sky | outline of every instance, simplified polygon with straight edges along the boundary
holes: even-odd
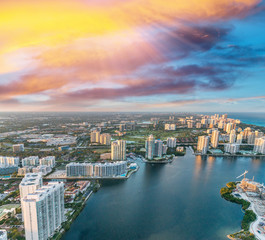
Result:
[[[73,111],[162,112],[265,112],[265,2],[260,0],[106,0],[0,0],[0,112],[21,111]]]

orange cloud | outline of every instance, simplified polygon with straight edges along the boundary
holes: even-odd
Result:
[[[185,31],[178,31],[173,34],[180,38],[189,33],[190,46],[197,43],[193,40],[196,36],[202,40],[209,38],[208,32],[201,32],[185,26],[185,22],[193,22],[200,23],[206,21],[216,21],[245,15],[258,4],[260,0],[170,0],[166,1],[162,0],[112,0],[110,5],[94,0],[89,2],[78,0],[60,1],[44,0],[39,1],[27,0],[0,1],[0,66],[2,66],[0,74],[34,67],[31,72],[20,76],[16,81],[0,86],[0,99],[9,99],[13,97],[43,92],[50,92],[54,91],[66,93],[71,87],[78,87],[84,84],[99,84],[111,83],[119,85],[134,85],[139,86],[142,80],[132,80],[128,78],[121,78],[122,74],[128,74],[146,64],[162,62],[165,60],[162,52],[154,43],[153,35],[148,30],[155,30],[159,27],[174,27],[174,29],[185,29]],[[22,51],[28,58],[24,56],[20,57]]]
[[[101,36],[105,34],[127,30],[129,30],[146,25],[159,24],[166,25],[184,21],[205,20],[209,19],[218,20],[242,15],[258,4],[261,0],[199,0],[201,1],[193,0],[186,1],[180,0],[168,0],[166,3],[162,0],[143,0],[117,1],[111,6],[100,5],[90,4],[86,2],[73,0],[67,1],[55,1],[47,0],[43,1],[21,0],[1,1],[0,16],[1,16],[0,27],[1,41],[3,41],[1,52],[16,50],[22,47],[35,46],[52,46],[58,44],[65,43],[80,38],[85,38],[93,36]]]

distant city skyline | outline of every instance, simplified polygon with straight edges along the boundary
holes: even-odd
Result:
[[[0,112],[21,111],[51,111],[55,112],[72,111],[156,112],[265,112],[265,83],[264,79],[265,41],[264,23],[265,19],[265,3],[261,0],[212,0],[194,1],[170,0],[166,2],[161,0],[79,0],[59,1],[5,0],[0,2]]]

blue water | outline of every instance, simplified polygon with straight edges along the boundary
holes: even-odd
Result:
[[[234,113],[230,112],[232,113],[226,113],[228,114],[228,118],[238,119],[241,120],[242,123],[255,125],[265,127],[265,113],[250,113],[252,112],[244,113],[246,112],[238,113]],[[217,113],[215,112],[207,112],[203,113],[199,113],[202,114],[213,115]],[[225,113],[219,113],[220,115]]]
[[[6,179],[11,178],[10,174],[9,176],[0,176],[0,178]]]
[[[238,119],[242,120],[240,121],[247,124],[252,124],[254,125],[261,126],[265,127],[265,113],[230,113],[229,112],[228,117]]]
[[[189,150],[185,156],[178,158],[169,164],[146,164],[138,161],[140,169],[127,180],[105,180],[101,182],[102,186],[98,192],[90,197],[85,208],[73,223],[70,230],[64,235],[63,240],[146,240],[227,240],[226,235],[240,230],[240,225],[243,215],[240,206],[226,201],[220,197],[220,188],[230,181],[235,181],[237,176],[248,170],[248,177],[252,178],[253,174],[258,182],[265,182],[265,159],[245,157],[231,158],[216,157],[202,158],[193,156]]]

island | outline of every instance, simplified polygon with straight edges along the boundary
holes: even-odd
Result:
[[[253,240],[258,239],[262,240],[265,239],[264,235],[265,227],[265,218],[263,217],[265,213],[265,190],[264,185],[254,181],[254,179],[249,179],[245,178],[246,171],[244,174],[244,178],[239,182],[230,182],[226,184],[226,187],[221,188],[220,193],[222,198],[228,201],[241,205],[244,212],[245,213],[241,223],[242,230],[236,233],[230,234],[227,236],[229,239],[238,240],[242,239],[245,240]]]

